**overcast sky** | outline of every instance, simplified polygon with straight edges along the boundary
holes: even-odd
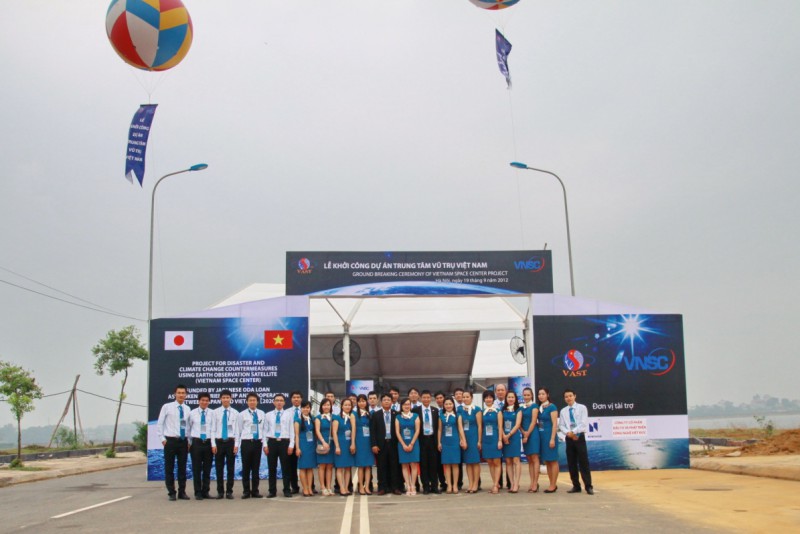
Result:
[[[204,161],[208,170],[169,178],[158,190],[154,316],[163,317],[204,308],[254,282],[283,282],[285,250],[462,250],[553,249],[556,293],[570,293],[562,192],[552,176],[510,169],[507,162],[517,160],[559,173],[568,188],[577,295],[684,315],[689,405],[749,400],[756,392],[797,399],[795,338],[800,257],[797,244],[800,153],[800,4],[795,1],[605,1],[525,0],[496,17],[463,0],[391,0],[369,1],[186,0],[196,34],[187,59],[166,74],[141,73],[118,58],[104,35],[107,0],[5,2],[0,24],[0,146],[0,280],[66,298],[8,270],[132,317],[146,318],[150,193],[158,176]],[[0,282],[0,358],[32,369],[47,394],[67,390],[80,373],[80,388],[113,398],[120,380],[95,376],[90,348],[109,331],[132,323],[146,332],[146,323],[80,309]],[[128,126],[139,103],[159,103],[150,138],[144,189],[124,180],[124,163]],[[82,394],[79,398],[85,426],[113,422],[114,404]],[[499,23],[513,47],[509,60],[514,90],[508,92],[495,60],[494,29]],[[56,423],[66,399],[62,396],[41,400],[25,425]],[[133,368],[128,401],[146,404],[146,364]],[[144,409],[125,407],[121,421],[145,420]],[[6,407],[0,405],[0,425],[14,421]]]

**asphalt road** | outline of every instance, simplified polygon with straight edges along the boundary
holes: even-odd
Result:
[[[240,500],[240,485],[235,488],[236,500],[186,501],[168,502],[163,483],[146,482],[143,467],[139,466],[0,488],[0,532],[144,532],[185,530],[245,532],[328,533],[391,533],[503,531],[516,532],[592,532],[602,531],[659,533],[684,529],[693,532],[718,532],[688,522],[628,497],[623,493],[598,488],[594,497],[583,494],[569,495],[567,479],[562,476],[559,492],[550,495],[525,493],[492,495],[488,493],[407,497],[400,496],[285,498]]]

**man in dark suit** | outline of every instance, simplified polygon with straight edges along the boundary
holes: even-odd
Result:
[[[384,495],[390,492],[401,496],[400,481],[397,475],[399,471],[397,441],[394,430],[394,422],[397,414],[392,411],[392,396],[384,393],[381,397],[381,409],[373,413],[370,420],[370,435],[372,450],[376,457],[378,484],[378,495]]]
[[[431,405],[432,396],[430,390],[423,390],[421,394],[421,405],[411,410],[419,415],[421,423],[419,440],[420,446],[420,474],[423,494],[440,493],[438,489],[438,471],[439,459],[438,442],[439,412],[437,408]]]

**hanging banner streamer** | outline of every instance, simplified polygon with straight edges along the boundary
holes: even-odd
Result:
[[[510,54],[512,47],[511,43],[507,40],[499,30],[496,30],[496,47],[497,59],[500,72],[503,74],[507,82],[507,88],[511,90],[511,82],[510,73],[508,65],[508,55]]]
[[[157,104],[147,104],[139,107],[132,120],[129,133],[126,157],[126,162],[125,175],[129,182],[133,183],[134,177],[142,186],[145,170],[145,158],[147,143],[153,118],[156,110]]]

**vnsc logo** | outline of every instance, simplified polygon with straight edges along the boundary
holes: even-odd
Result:
[[[313,270],[314,266],[311,261],[307,258],[301,258],[297,263],[297,273],[305,275],[307,274],[311,274]]]
[[[593,421],[595,422],[590,422],[588,426],[589,430],[590,433],[597,432],[599,432],[599,422],[597,421]]]
[[[615,360],[616,365],[623,364],[628,371],[635,372],[649,372],[654,376],[662,376],[670,372],[674,366],[676,361],[676,355],[673,350],[664,348],[656,348],[645,356],[639,356],[633,355],[626,357],[624,351],[619,352]]]
[[[545,265],[545,261],[543,257],[532,257],[526,260],[514,261],[514,266],[516,270],[528,271],[533,273],[538,272],[544,269]]]

